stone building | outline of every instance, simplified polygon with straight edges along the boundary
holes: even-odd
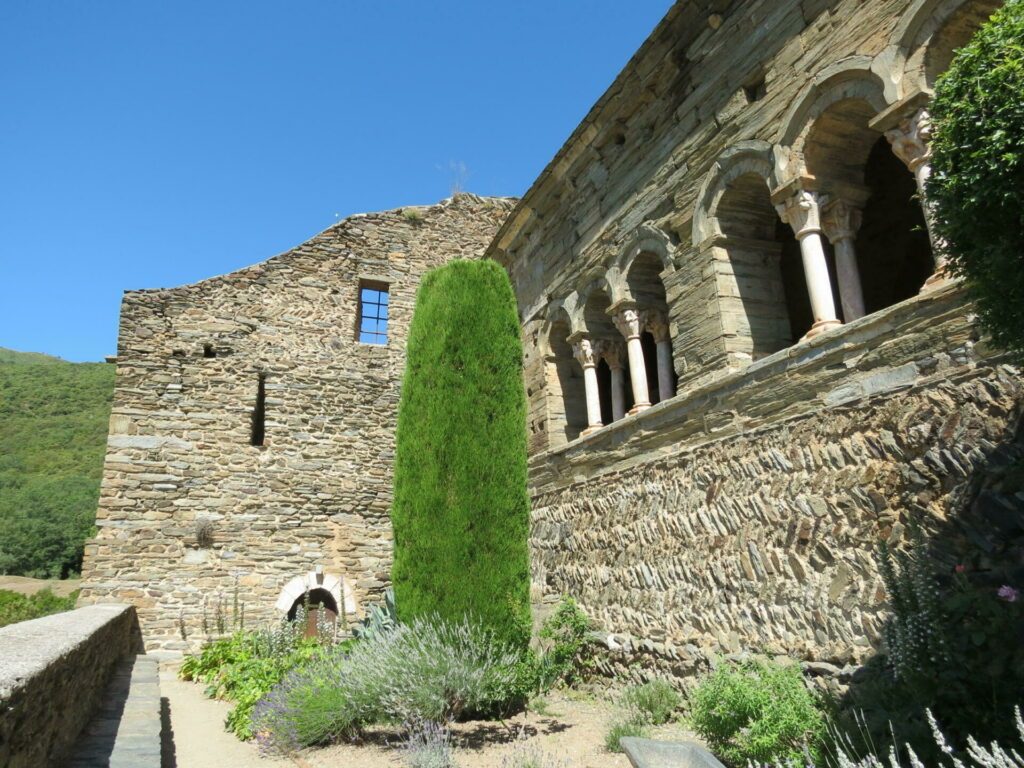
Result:
[[[127,292],[122,303],[115,392],[97,520],[98,536],[86,546],[82,603],[123,600],[136,604],[147,647],[173,650],[194,647],[207,636],[245,621],[251,626],[293,611],[308,590],[314,603],[352,619],[371,595],[378,597],[389,580],[391,475],[399,386],[404,364],[404,347],[419,279],[426,270],[457,258],[478,258],[510,209],[511,201],[460,195],[436,205],[349,217],[292,250],[250,268],[179,288]]]
[[[946,277],[922,192],[929,170],[928,96],[956,50],[998,4],[988,0],[689,0],[677,2],[519,202],[462,197],[411,216],[396,212],[352,219],[263,265],[182,289],[127,294],[122,313],[117,386],[96,540],[87,549],[83,601],[129,598],[138,605],[149,646],[179,649],[199,639],[213,599],[229,602],[236,577],[249,615],[286,614],[309,588],[327,608],[353,613],[388,582],[392,435],[405,332],[417,278],[427,266],[484,253],[508,267],[521,311],[528,404],[534,593],[538,609],[570,593],[601,623],[620,659],[685,677],[714,654],[752,649],[840,666],[862,662],[877,645],[886,612],[873,552],[880,539],[900,543],[912,516],[931,533],[955,539],[954,518],[972,513],[971,496],[994,456],[1013,436],[1022,397],[1019,375],[981,336],[960,287]],[[358,343],[359,289],[387,290],[387,346]]]
[[[676,3],[516,206],[487,251],[510,271],[522,315],[528,393],[534,595],[541,604],[567,593],[575,596],[633,661],[685,677],[714,654],[747,650],[792,654],[838,667],[861,661],[878,645],[885,597],[873,554],[879,539],[901,542],[910,517],[939,538],[962,538],[953,518],[972,513],[971,496],[997,447],[1012,438],[1021,405],[1018,373],[983,342],[959,287],[947,278],[930,226],[924,183],[929,173],[929,96],[953,54],[998,5],[988,0],[696,0]]]

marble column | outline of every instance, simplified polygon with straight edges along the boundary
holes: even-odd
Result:
[[[611,376],[612,417],[615,422],[625,417],[625,379],[624,362],[626,358],[626,352],[624,344],[617,340],[603,340],[598,342],[597,353],[608,364]]]
[[[657,355],[658,386],[659,402],[669,399],[675,395],[672,351],[668,320],[664,312],[657,310],[644,312],[644,326],[652,335],[656,343]]]
[[[588,424],[587,428],[580,434],[584,436],[592,433],[602,428],[600,400],[596,366],[597,361],[591,340],[587,337],[582,335],[575,335],[570,338],[574,356],[583,368]]]
[[[930,142],[932,134],[932,126],[928,109],[921,108],[900,122],[896,128],[885,131],[885,135],[897,157],[907,166],[914,176],[931,243],[935,269],[922,288],[922,292],[937,288],[948,283],[950,278],[946,272],[945,243],[937,235],[934,212],[928,202],[926,186],[931,172],[931,155]]]
[[[612,316],[614,324],[626,340],[627,353],[630,370],[630,375],[634,401],[630,414],[635,414],[650,407],[648,385],[642,347],[640,339],[641,327],[640,315],[635,306],[631,304],[617,309]]]
[[[836,313],[820,224],[820,198],[816,192],[802,189],[775,206],[782,220],[791,226],[799,242],[804,270],[814,321],[809,331],[805,334],[804,339],[808,339],[828,330],[841,325]]]
[[[862,288],[854,243],[854,239],[862,221],[862,213],[860,209],[849,204],[845,200],[835,199],[823,208],[822,224],[823,232],[834,248],[837,278],[845,322],[851,322],[865,315],[865,309]]]

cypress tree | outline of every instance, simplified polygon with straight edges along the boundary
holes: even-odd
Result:
[[[430,613],[453,620],[469,615],[491,628],[499,638],[521,647],[528,643],[530,630],[528,533],[529,527],[529,499],[527,493],[525,403],[522,375],[522,352],[515,298],[506,273],[496,262],[488,261],[458,261],[427,273],[420,286],[408,340],[407,358],[398,419],[393,511],[394,561],[392,576],[398,617],[405,622]]]

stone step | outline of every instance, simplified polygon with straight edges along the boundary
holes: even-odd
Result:
[[[676,742],[662,741],[632,737],[623,737],[620,742],[627,757],[634,768],[724,768],[723,764],[704,748],[692,742]]]
[[[158,661],[151,656],[139,655],[128,658],[119,666],[106,690],[102,705],[83,731],[68,768],[161,768],[161,699],[160,695]]]

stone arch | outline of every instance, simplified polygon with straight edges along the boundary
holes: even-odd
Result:
[[[699,191],[693,217],[692,228],[692,244],[698,247],[708,239],[722,234],[721,226],[717,219],[717,210],[723,195],[730,185],[737,179],[748,174],[756,174],[764,178],[765,184],[770,186],[773,169],[771,145],[763,141],[746,141],[733,146],[724,151],[712,166],[705,178]]]
[[[354,616],[357,612],[357,605],[353,591],[344,577],[319,570],[315,570],[291,579],[282,590],[275,604],[275,608],[280,615],[285,616],[291,611],[297,600],[302,600],[307,593],[319,590],[327,593],[333,599],[335,606],[343,607],[346,615]]]
[[[586,396],[582,370],[575,359],[569,339],[574,333],[570,314],[565,305],[565,300],[556,300],[548,305],[542,330],[542,347],[544,355],[544,380],[546,429],[549,447],[557,447],[576,439],[587,426]]]
[[[900,97],[906,97],[918,91],[932,92],[935,78],[948,67],[954,50],[965,43],[984,20],[1002,5],[1002,0],[914,0],[893,31],[889,39],[891,55],[896,62]]]
[[[775,147],[775,176],[778,183],[786,183],[806,173],[805,156],[805,145],[811,129],[824,113],[842,103],[865,105],[860,111],[871,111],[873,115],[884,111],[890,104],[882,78],[873,70],[871,57],[853,56],[831,65],[820,72],[792,104],[781,124],[781,131]]]
[[[592,280],[576,293],[576,307],[578,321],[573,328],[574,333],[579,332],[595,335],[607,334],[612,326],[610,317],[603,313],[603,308],[612,305],[617,299],[617,294],[607,276],[603,275]]]
[[[633,262],[640,254],[647,253],[655,255],[661,263],[663,273],[675,271],[674,253],[675,249],[668,234],[649,221],[642,223],[632,232],[618,256],[613,267],[617,274],[624,276],[629,272]],[[613,302],[619,298],[613,295]]]

